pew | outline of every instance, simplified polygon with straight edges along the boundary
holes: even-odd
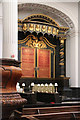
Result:
[[[45,107],[31,108],[23,108],[21,112],[20,112],[16,110],[14,111],[15,119],[16,120],[80,120],[80,105],[78,106],[79,105],[75,106],[66,106],[52,107]]]

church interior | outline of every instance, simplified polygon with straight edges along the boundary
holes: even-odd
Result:
[[[52,0],[46,1],[40,0],[36,1],[29,0],[31,1],[25,0],[2,0],[0,3],[0,119],[3,120],[80,120],[80,73],[79,75],[80,67],[80,46],[79,48],[80,42],[80,27],[79,29],[80,22],[79,18],[80,10],[80,2],[76,0],[71,2],[53,2]]]

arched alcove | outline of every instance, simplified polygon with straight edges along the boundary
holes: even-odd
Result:
[[[54,8],[47,5],[42,4],[30,3],[24,3],[26,4],[22,4],[17,7],[19,7],[18,11],[19,9],[19,19],[22,19],[26,17],[27,16],[29,16],[33,14],[41,14],[39,13],[47,15],[56,21],[59,25],[59,26],[64,27],[69,27],[69,30],[67,34],[66,47],[66,66],[68,66],[66,70],[67,75],[71,77],[70,85],[72,86],[76,86],[79,84],[74,84],[79,82],[76,80],[78,78],[74,76],[78,76],[73,74],[75,74],[75,69],[78,69],[76,68],[76,64],[75,60],[71,60],[74,59],[75,59],[76,55],[75,50],[76,49],[75,44],[75,40],[78,38],[74,37],[72,39],[71,35],[72,31],[75,31],[74,23],[73,22],[70,18],[71,17],[69,17],[64,13],[60,11],[59,10]],[[75,37],[75,32],[74,35]],[[74,65],[74,70],[73,68]],[[74,53],[74,57],[73,55]],[[29,12],[26,12],[27,11]],[[45,37],[45,34],[44,35]],[[74,62],[71,62],[72,61]]]
[[[60,26],[68,27],[72,29],[74,26],[73,22],[72,21],[66,14],[62,12],[57,9],[54,8],[47,5],[42,4],[30,3],[27,3],[23,4],[19,4],[18,7],[19,15],[19,19],[23,19],[27,16],[30,16],[32,14],[41,14],[41,13],[51,17],[52,18],[58,23],[59,23]],[[24,10],[24,14],[22,15],[21,15],[23,12]],[[28,11],[27,13],[25,12]]]

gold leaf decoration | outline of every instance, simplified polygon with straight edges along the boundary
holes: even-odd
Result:
[[[27,29],[27,24],[24,24],[23,26],[23,30],[26,31]]]
[[[34,24],[30,24],[29,27],[30,30],[32,31],[34,28]]]

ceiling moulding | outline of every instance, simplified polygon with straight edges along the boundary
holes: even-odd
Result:
[[[44,0],[18,0],[19,3],[38,3],[36,2],[40,3],[44,2],[45,1]],[[53,0],[55,1],[51,0],[45,0],[46,3],[47,1],[47,3],[50,2],[79,2],[79,0]]]
[[[51,13],[53,16],[53,14],[57,16],[60,21],[61,21],[61,19],[66,23],[64,24],[68,24],[66,25],[71,29],[75,28],[74,27],[74,25],[72,21],[67,15],[60,11],[56,9],[49,6],[48,6],[41,4],[30,3],[26,3],[24,4],[19,4],[18,7],[19,12],[21,10],[26,10],[26,11],[30,9],[31,10],[32,9],[34,11],[38,9],[39,10],[46,11],[47,13]]]

